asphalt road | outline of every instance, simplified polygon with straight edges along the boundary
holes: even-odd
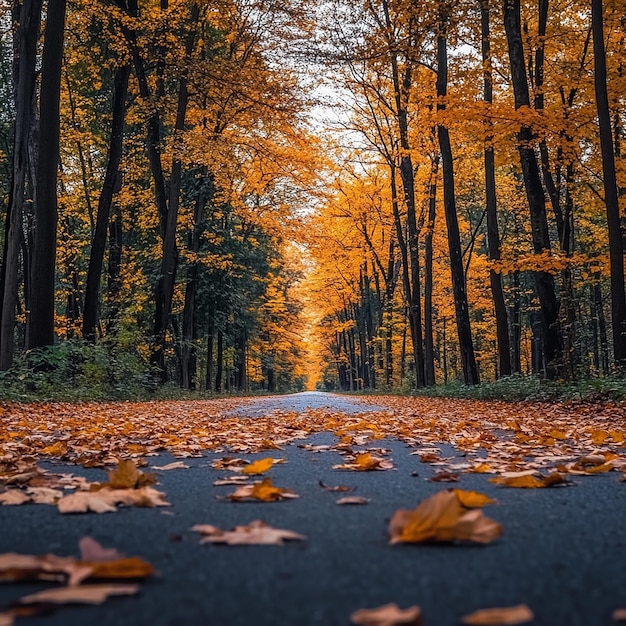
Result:
[[[0,506],[0,553],[12,551],[35,554],[77,555],[78,540],[87,534],[106,546],[147,559],[158,569],[159,575],[143,583],[140,597],[114,598],[99,607],[65,607],[49,617],[19,619],[17,624],[48,626],[314,626],[344,626],[354,610],[395,602],[404,607],[416,604],[423,608],[424,626],[453,626],[461,616],[480,608],[526,603],[534,611],[536,626],[609,626],[613,609],[626,606],[626,486],[616,473],[580,478],[572,488],[526,490],[501,488],[487,482],[488,475],[466,474],[454,486],[481,491],[499,500],[484,512],[504,525],[504,535],[486,547],[388,545],[385,523],[397,508],[414,508],[420,500],[448,486],[426,481],[433,471],[400,442],[384,440],[376,444],[390,448],[396,470],[373,472],[342,472],[331,468],[343,459],[335,452],[312,453],[294,446],[250,456],[251,460],[271,456],[287,458],[287,463],[274,466],[268,474],[277,486],[292,488],[301,498],[277,503],[234,503],[215,499],[235,488],[212,486],[213,481],[229,473],[210,468],[211,460],[224,454],[208,454],[202,458],[186,460],[191,469],[160,472],[159,488],[167,494],[172,507],[161,509],[126,508],[110,514],[62,515],[51,505]],[[307,541],[283,546],[243,546],[201,545],[191,526],[203,522],[227,528],[257,519],[307,535]],[[269,410],[329,406],[338,411],[363,411],[363,404],[328,394],[300,394],[257,401],[244,410],[253,417]],[[356,486],[355,493],[372,499],[367,506],[337,506],[334,501],[342,495],[321,490],[319,482]],[[4,605],[24,595],[47,587],[43,583],[0,585],[0,604]],[[97,481],[105,478],[102,469],[63,468]],[[310,443],[334,443],[334,436],[322,433],[309,439]],[[150,458],[150,465],[162,465],[174,459],[166,455]]]

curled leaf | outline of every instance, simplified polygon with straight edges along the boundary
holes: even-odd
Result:
[[[374,609],[360,609],[351,614],[351,623],[360,626],[422,626],[421,609],[417,606],[412,606],[406,609],[400,609],[394,602]]]
[[[512,607],[481,609],[463,617],[460,621],[464,624],[472,626],[512,626],[527,623],[535,617],[528,606],[522,604]]]
[[[262,482],[249,485],[242,485],[237,488],[234,493],[230,494],[227,498],[233,501],[257,500],[266,502],[297,498],[299,496],[289,489],[280,488],[273,485],[270,478],[265,478]]]
[[[66,587],[50,589],[22,597],[19,601],[19,604],[51,603],[56,604],[101,604],[111,596],[120,595],[133,595],[139,592],[139,585],[127,585],[111,584],[109,585],[86,585],[75,587]]]
[[[485,516],[480,509],[467,510],[462,504],[458,496],[452,490],[439,492],[421,502],[415,510],[399,510],[394,513],[389,524],[390,543],[454,542],[461,541],[480,543],[489,543],[502,534],[502,528],[500,524]]]
[[[371,500],[368,498],[357,496],[347,496],[339,499],[336,502],[337,505],[361,505],[368,504]]]
[[[286,540],[294,540],[301,541],[307,538],[303,535],[289,530],[273,528],[260,520],[256,520],[245,526],[237,526],[229,531],[224,531],[212,525],[196,525],[191,528],[202,535],[201,543],[224,543],[230,545],[283,545]]]

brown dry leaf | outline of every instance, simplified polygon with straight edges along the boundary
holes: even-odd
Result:
[[[26,596],[22,597],[19,601],[20,604],[50,603],[57,604],[101,604],[111,596],[122,595],[133,595],[139,592],[139,585],[127,585],[111,584],[109,585],[86,585],[75,587],[66,587],[50,589]]]
[[[178,461],[167,464],[163,466],[153,466],[152,469],[162,471],[172,470],[179,469],[188,469],[190,466],[181,461]]]
[[[621,608],[613,611],[612,616],[613,621],[626,621],[626,608]]]
[[[9,613],[0,613],[0,626],[13,626],[14,622],[14,616]]]
[[[90,492],[78,492],[65,496],[58,501],[57,505],[60,513],[80,513],[93,512],[98,513],[113,512],[117,511],[116,504],[122,504],[127,506],[150,507],[171,506],[165,499],[165,494],[150,487],[144,487],[137,489],[111,489],[106,487],[98,491]]]
[[[108,482],[104,485],[112,489],[132,489],[139,488],[157,483],[157,477],[153,474],[140,471],[132,460],[120,460],[117,467],[108,473]]]
[[[374,456],[369,452],[365,452],[356,455],[353,462],[346,463],[333,466],[333,469],[341,469],[357,471],[364,471],[385,470],[392,469],[393,465],[392,461]]]
[[[229,545],[283,545],[286,540],[297,540],[301,541],[306,540],[305,536],[295,532],[288,530],[273,528],[260,520],[256,520],[245,526],[236,526],[230,531],[224,531],[212,525],[193,525],[192,530],[198,532],[202,535],[201,543],[225,543]]]
[[[220,459],[217,459],[212,462],[211,465],[214,469],[230,469],[234,471],[236,467],[237,468],[242,468],[250,462],[241,458],[235,458],[227,456]]]
[[[333,492],[350,492],[354,491],[357,487],[345,486],[346,485],[331,486],[325,485],[320,479],[319,483],[320,487],[326,491]]]
[[[92,572],[89,578],[98,579],[137,579],[144,578],[156,572],[151,564],[139,557],[122,557],[114,560],[87,562],[80,562],[90,567]]]
[[[489,479],[489,482],[507,487],[520,488],[542,488],[572,484],[563,475],[558,472],[554,472],[547,476],[522,475],[514,476],[499,476]]]
[[[261,482],[255,483],[251,485],[243,485],[237,488],[235,492],[226,497],[233,501],[258,500],[268,502],[300,497],[291,490],[273,486],[272,482],[270,478],[266,478]]]
[[[0,504],[5,505],[21,505],[32,501],[32,498],[24,492],[18,489],[12,489],[4,492],[0,494]]]
[[[439,492],[421,502],[415,510],[399,510],[394,513],[389,524],[390,543],[409,543],[465,541],[479,543],[489,543],[502,534],[502,528],[500,524],[483,515],[482,511],[478,509],[467,510],[453,490]]]
[[[63,491],[46,487],[28,487],[27,491],[33,503],[42,504],[48,504],[52,505],[57,503],[64,495]]]
[[[479,492],[469,490],[453,489],[454,492],[464,507],[469,508],[482,508],[483,506],[496,503],[496,501],[488,496]]]
[[[111,561],[118,559],[123,558],[123,555],[113,548],[108,549],[104,548],[101,544],[92,538],[87,536],[80,539],[79,543],[79,547],[82,561],[98,562]]]
[[[460,622],[472,626],[512,626],[529,622],[535,617],[528,606],[522,604],[512,607],[481,609],[463,617]]]
[[[242,470],[245,475],[257,475],[262,474],[268,471],[274,464],[276,460],[272,458],[266,458],[257,460],[248,465]]]
[[[225,479],[219,479],[213,482],[214,487],[215,486],[236,485],[247,484],[248,476],[233,476]]]
[[[14,553],[0,554],[0,580],[17,581],[30,580],[67,581],[68,586],[78,584],[91,575],[94,569],[88,564],[82,563],[71,557],[58,557],[54,555],[45,555],[39,556]]]
[[[374,609],[360,609],[351,614],[351,623],[360,626],[422,626],[421,609],[417,606],[413,606],[406,609],[400,609],[394,602]]]
[[[341,505],[361,505],[368,504],[371,500],[368,498],[357,496],[347,496],[341,498],[336,501],[336,504]]]
[[[437,472],[431,477],[429,479],[430,482],[458,482],[459,478],[459,474],[452,472],[443,470]]]

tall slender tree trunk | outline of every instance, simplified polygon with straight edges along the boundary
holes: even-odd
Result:
[[[122,278],[121,273],[123,245],[123,230],[122,213],[118,205],[114,203],[113,208],[113,215],[109,222],[109,250],[107,268],[107,317],[106,329],[108,333],[113,333],[117,332],[119,325],[120,299],[122,292]]]
[[[13,143],[13,156],[11,190],[7,214],[2,271],[0,286],[1,309],[0,314],[0,370],[6,370],[12,365],[14,354],[14,339],[18,293],[19,252],[24,236],[22,227],[23,213],[26,191],[26,184],[29,168],[29,141],[33,119],[33,103],[35,92],[37,47],[41,18],[42,0],[24,0],[17,16],[19,20],[16,33],[14,72],[15,92],[14,100],[15,108],[15,117]]]
[[[551,249],[544,194],[536,155],[533,146],[535,138],[532,128],[524,122],[518,133],[518,149],[529,208],[534,253],[539,254]],[[562,368],[562,337],[558,318],[559,308],[556,292],[554,276],[547,271],[535,270],[534,275],[536,290],[540,305],[541,313],[540,325],[545,361],[545,373],[548,378],[554,378],[559,375]],[[504,0],[504,21],[507,39],[516,110],[522,107],[530,107],[530,98],[521,33],[520,0]]]
[[[448,129],[440,120],[437,128],[442,161],[443,177],[444,210],[448,234],[448,244],[458,337],[464,381],[468,385],[474,385],[479,383],[479,375],[475,357],[472,339],[464,269],[463,264],[456,205],[452,150]],[[441,113],[446,109],[443,100],[447,94],[447,41],[444,33],[445,21],[443,20],[442,27],[437,40],[437,91],[438,101],[437,110]]]
[[[429,194],[429,209],[425,241],[425,248],[424,252],[425,258],[424,297],[424,335],[425,367],[425,386],[431,386],[435,384],[435,360],[433,326],[433,242],[436,214],[436,207],[437,181],[439,166],[439,155],[435,155],[431,162],[431,174]]]
[[[600,139],[609,243],[611,300],[611,324],[613,335],[613,354],[616,366],[620,368],[626,368],[626,290],[624,282],[624,257],[623,234],[621,230],[619,202],[615,165],[615,159],[607,85],[606,55],[604,46],[603,5],[602,0],[591,0],[594,61],[594,69],[595,91]]]
[[[494,150],[490,119],[488,119],[484,155],[486,211],[488,250],[490,260],[497,262],[500,258],[500,238],[498,224]],[[511,372],[511,351],[510,347],[507,310],[505,301],[501,274],[490,268],[490,284],[496,322],[496,334],[498,361],[497,371],[499,376],[509,376]],[[483,68],[484,100],[488,107],[493,103],[493,83],[491,55],[489,0],[480,0],[481,20],[481,35]]]
[[[178,253],[176,238],[182,179],[182,160],[177,155],[173,160],[169,184],[169,197],[162,248],[162,259],[160,273],[155,295],[156,307],[153,331],[155,346],[150,359],[152,364],[158,368],[161,374],[161,380],[165,382],[167,375],[165,360],[166,334],[170,316],[175,285],[178,262]],[[174,133],[178,144],[185,129],[186,114],[189,100],[188,81],[187,75],[184,71],[179,80],[178,101]],[[195,44],[199,15],[199,9],[197,5],[193,5],[190,18],[191,23],[185,46],[185,59],[189,61]]]
[[[116,69],[114,80],[114,86],[112,108],[112,122],[106,171],[99,199],[86,282],[83,321],[83,337],[88,341],[95,342],[98,317],[99,294],[101,277],[112,203],[114,194],[118,186],[119,170],[122,154],[122,150],[127,90],[131,66],[125,65]]]
[[[53,345],[55,334],[54,316],[55,310],[55,279],[58,208],[57,187],[59,160],[61,67],[63,58],[66,0],[48,0],[44,44],[42,59],[39,125],[39,150],[35,193],[34,230],[29,307],[26,329],[26,348],[30,349]]]
[[[221,329],[218,329],[217,338],[216,370],[215,379],[215,392],[220,393],[222,389],[223,367],[224,366],[223,359],[224,359],[223,332]]]

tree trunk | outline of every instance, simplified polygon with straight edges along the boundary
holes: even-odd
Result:
[[[55,334],[55,274],[57,222],[58,216],[57,180],[59,164],[60,104],[61,70],[63,56],[66,0],[48,0],[44,45],[42,58],[39,133],[39,150],[35,194],[34,229],[29,310],[26,329],[26,348],[30,349],[53,345]]]
[[[19,11],[19,21],[16,33],[14,73],[15,91],[15,115],[13,145],[13,157],[11,189],[7,213],[0,295],[1,300],[0,325],[0,370],[5,371],[12,365],[14,353],[14,340],[18,286],[19,251],[24,237],[22,227],[23,213],[29,167],[29,141],[33,119],[33,101],[35,92],[37,48],[41,17],[42,0],[24,0]]]
[[[500,241],[497,211],[497,201],[493,139],[491,129],[492,123],[488,119],[484,155],[486,211],[488,250],[490,260],[497,262],[500,258]],[[511,351],[510,347],[507,310],[503,290],[501,274],[491,268],[490,273],[490,282],[496,322],[496,337],[498,360],[497,372],[499,376],[509,376],[511,372]],[[489,0],[480,0],[481,18],[481,33],[484,87],[484,100],[488,107],[493,103],[493,83],[491,57]]]
[[[438,126],[438,136],[442,159],[443,177],[444,210],[448,234],[448,244],[458,337],[465,385],[474,385],[479,383],[479,375],[473,348],[469,313],[458,223],[454,183],[453,160],[448,128],[440,122]],[[437,58],[438,62],[437,81],[438,111],[441,112],[446,109],[443,100],[447,94],[447,43],[445,34],[439,34],[437,41]]]
[[[122,214],[119,206],[113,204],[113,215],[109,223],[109,248],[107,272],[108,273],[107,288],[107,311],[106,315],[107,319],[106,328],[107,332],[113,333],[117,332],[119,324],[120,299],[123,285],[121,275],[123,243],[123,227]]]
[[[161,380],[165,382],[167,374],[165,366],[165,356],[166,334],[170,316],[178,264],[178,251],[176,243],[176,237],[182,178],[182,161],[178,155],[173,160],[169,184],[169,198],[162,248],[162,259],[160,273],[155,295],[156,307],[153,332],[155,345],[151,358],[151,363],[157,367],[161,374]],[[183,73],[179,80],[178,101],[174,133],[177,138],[176,144],[180,141],[180,137],[184,131],[189,96],[187,75]],[[198,5],[193,5],[191,12],[191,24],[185,47],[185,57],[188,61],[191,56],[196,38],[199,10]]]
[[[220,393],[222,389],[223,367],[223,331],[218,328],[217,341],[216,368],[215,383],[215,392]]]
[[[534,252],[538,254],[551,249],[544,195],[536,155],[533,148],[534,134],[531,127],[523,123],[518,134],[518,148],[529,209]],[[554,378],[559,375],[562,367],[562,341],[558,318],[559,305],[556,294],[554,276],[546,271],[536,270],[534,274],[536,289],[541,311],[541,329],[543,349],[545,353],[545,373],[548,378]],[[522,107],[530,107],[530,99],[521,34],[520,0],[504,0],[504,21],[507,39],[516,110]]]
[[[425,252],[424,305],[424,339],[425,361],[425,386],[435,386],[435,361],[433,327],[433,242],[436,214],[436,202],[437,180],[439,165],[439,155],[435,155],[431,163],[431,174],[429,196],[429,209],[427,226],[425,238]]]
[[[624,251],[622,237],[614,152],[607,87],[606,55],[604,46],[603,9],[602,0],[591,0],[593,38],[595,91],[600,139],[609,243],[612,326],[613,336],[613,354],[616,366],[620,368],[626,368],[626,291],[624,283]]]
[[[117,189],[120,174],[119,169],[122,156],[123,133],[124,129],[127,90],[130,73],[130,66],[125,65],[116,69],[114,80],[114,86],[112,108],[112,122],[106,171],[99,199],[96,220],[86,281],[83,321],[83,336],[87,341],[95,342],[98,317],[99,291],[111,209],[114,195]]]

